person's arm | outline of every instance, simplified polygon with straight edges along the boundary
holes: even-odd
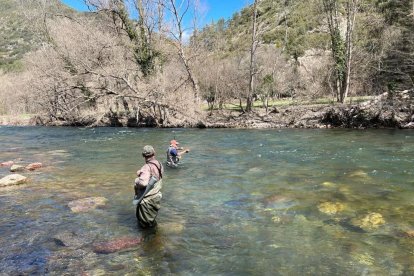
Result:
[[[191,150],[188,149],[183,149],[177,152],[179,157],[181,155],[183,155],[181,154],[187,153]]]
[[[149,169],[146,168],[149,166],[145,165],[138,171],[137,172],[137,176],[138,176],[135,180],[135,185],[140,188],[145,188],[148,184],[151,175]]]

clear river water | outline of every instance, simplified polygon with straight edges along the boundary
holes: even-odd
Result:
[[[5,127],[0,127],[0,162],[14,160],[16,164],[43,163],[42,169],[22,172],[30,181],[25,184],[0,188],[0,275],[414,275],[414,132],[398,130],[298,130],[174,129],[6,127]],[[165,151],[173,137],[192,150],[183,157],[181,166],[177,169],[165,168],[162,204],[155,229],[143,230],[138,227],[132,202],[135,173],[144,164],[140,153],[143,145],[150,144],[155,147],[158,159],[165,162]],[[94,251],[94,244],[135,238],[142,240],[139,244],[106,254]],[[106,204],[85,212],[72,212],[68,204],[72,201],[90,197],[105,197]],[[0,167],[0,178],[10,174],[8,167]]]

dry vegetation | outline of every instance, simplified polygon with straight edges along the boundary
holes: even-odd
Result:
[[[253,12],[250,6],[227,22],[222,21],[206,26],[202,31],[198,31],[197,22],[199,17],[197,1],[187,0],[169,0],[85,1],[94,12],[83,14],[57,8],[57,2],[52,0],[30,1],[6,0],[19,6],[21,17],[31,22],[34,34],[42,39],[43,44],[23,57],[24,70],[12,71],[0,70],[0,115],[37,114],[37,124],[158,126],[196,126],[215,110],[225,109],[229,103],[236,104],[241,112],[249,111],[248,103],[259,99],[265,113],[271,112],[271,103],[280,98],[289,98],[298,103],[323,98],[332,99],[350,96],[375,95],[387,91],[394,91],[393,80],[383,74],[384,61],[404,34],[403,28],[387,23],[386,16],[374,11],[366,2],[357,11],[353,36],[352,53],[344,70],[349,70],[348,79],[338,79],[338,60],[332,57],[327,23],[321,11],[322,6],[316,0],[294,6],[267,0],[258,1],[257,12]],[[187,27],[181,19],[191,15],[193,23],[190,29],[193,33],[192,39],[186,40]],[[344,81],[347,90],[340,91],[339,81]],[[404,83],[405,89],[410,87],[409,76]],[[131,14],[139,14],[138,20],[131,19]],[[207,104],[210,112],[205,114],[203,107]],[[254,26],[256,34],[252,36],[251,30]],[[304,11],[306,7],[310,8],[307,15]]]

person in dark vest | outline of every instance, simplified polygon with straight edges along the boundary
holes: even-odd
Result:
[[[179,142],[175,140],[171,140],[170,143],[170,145],[167,150],[167,166],[172,167],[177,167],[180,160],[180,159],[184,153],[188,153],[189,151],[189,149],[184,149],[178,146],[179,144]]]
[[[155,159],[155,150],[150,144],[143,147],[142,156],[144,157],[145,163],[137,172],[137,176],[134,187],[135,193],[133,204],[136,205],[136,214],[139,224],[142,228],[154,227],[156,224],[156,220],[161,204],[162,192],[161,194],[163,172],[164,170],[162,165],[159,161]]]

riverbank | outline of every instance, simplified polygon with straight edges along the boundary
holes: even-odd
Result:
[[[242,128],[254,129],[273,128],[385,128],[414,129],[414,90],[406,90],[392,95],[385,93],[364,102],[353,104],[303,104],[297,103],[284,106],[270,107],[267,111],[263,108],[255,108],[251,113],[246,113],[235,110],[217,110],[201,113],[197,119],[190,119],[182,115],[176,114],[161,126],[165,128]],[[106,127],[110,126],[127,127],[152,127],[157,126],[154,121],[146,119],[138,122],[135,118],[124,115],[115,116],[113,114],[106,116],[100,116],[99,120],[89,118],[82,122],[51,121],[43,116],[38,115],[28,116],[0,116],[0,125],[28,126],[33,125],[56,126],[93,126]]]
[[[391,96],[385,93],[362,103],[352,104],[334,104],[294,105],[283,107],[273,107],[266,113],[264,109],[259,109],[254,112],[248,113],[243,113],[231,111],[218,111],[214,113],[206,118],[206,127],[224,127],[247,128],[387,128],[414,129],[414,90],[407,90]]]
[[[37,115],[32,115],[24,114],[22,115],[0,115],[0,126],[26,126],[35,125],[34,117]]]

